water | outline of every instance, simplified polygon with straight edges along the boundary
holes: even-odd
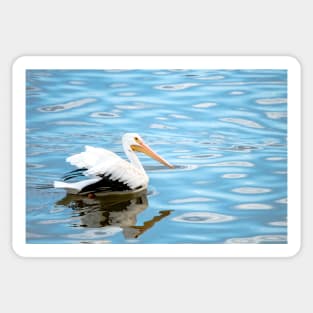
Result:
[[[32,243],[247,243],[287,243],[287,70],[149,70],[27,70],[27,242]],[[121,143],[121,136],[127,132],[138,132],[154,150],[175,166],[175,170],[166,168],[144,155],[139,155],[150,178],[148,191],[128,199],[110,197],[104,198],[94,198],[66,196],[64,191],[46,187],[74,168],[65,161],[66,157],[82,151],[86,144],[109,149],[125,158]]]

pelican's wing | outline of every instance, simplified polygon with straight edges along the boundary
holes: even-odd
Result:
[[[85,151],[82,152],[71,156],[66,159],[66,161],[80,169],[87,169],[87,170],[94,167],[98,165],[104,161],[111,163],[117,160],[122,160],[119,156],[112,152],[108,150],[100,148],[96,148],[91,146],[85,146]]]
[[[146,186],[148,182],[148,177],[138,169],[128,162],[124,160],[114,153],[110,151],[105,149],[86,146],[84,152],[77,154],[67,158],[66,161],[75,166],[79,168],[86,168],[84,175],[89,177],[104,176],[108,178],[113,181],[116,181],[124,183],[132,189],[135,189],[139,187]]]

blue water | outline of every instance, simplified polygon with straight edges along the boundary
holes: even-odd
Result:
[[[287,243],[287,70],[149,70],[27,70],[27,128],[26,132],[27,148],[27,243],[34,243]],[[159,154],[174,165],[175,169],[166,168],[144,155],[139,156],[150,178],[148,192],[123,202],[104,199],[75,198],[67,197],[65,191],[47,187],[74,168],[64,160],[69,156],[82,151],[86,144],[109,149],[125,158],[121,143],[121,136],[127,132],[137,132]]]

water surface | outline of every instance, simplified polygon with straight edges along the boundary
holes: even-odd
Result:
[[[27,152],[27,243],[232,243],[287,243],[287,70],[165,70],[27,70],[27,128],[26,132]],[[150,178],[148,191],[127,199],[74,197],[66,195],[64,191],[51,188],[40,188],[60,179],[65,172],[75,169],[64,161],[68,156],[82,151],[86,144],[109,149],[125,158],[121,143],[121,136],[127,132],[138,132],[152,148],[171,163],[175,165],[175,169],[168,169],[143,155],[140,158]]]

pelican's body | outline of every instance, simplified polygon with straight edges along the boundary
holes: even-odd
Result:
[[[70,193],[80,193],[100,191],[107,192],[125,192],[123,191],[133,192],[147,188],[149,179],[144,169],[135,152],[136,151],[145,153],[168,167],[173,167],[170,164],[154,152],[146,145],[138,134],[132,133],[128,133],[123,136],[122,140],[124,151],[130,161],[128,162],[109,150],[89,146],[85,146],[85,151],[71,156],[65,160],[79,169],[64,177],[66,180],[79,175],[83,175],[86,179],[81,181],[72,183],[55,181],[53,187],[66,189]]]

